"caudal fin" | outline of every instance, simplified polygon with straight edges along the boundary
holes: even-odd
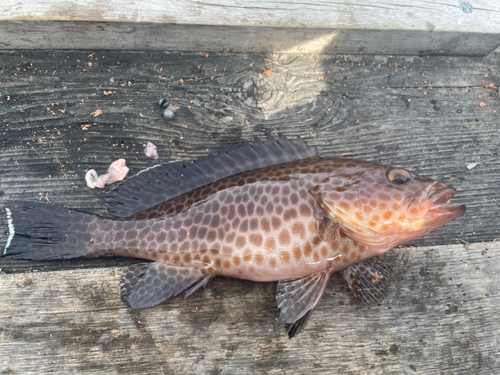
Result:
[[[91,215],[65,208],[49,204],[23,201],[7,202],[6,209],[9,232],[8,240],[2,255],[15,259],[43,260],[76,258],[88,256],[92,251],[92,230],[96,230],[98,218]]]

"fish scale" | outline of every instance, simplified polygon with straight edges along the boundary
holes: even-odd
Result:
[[[93,232],[93,237],[89,244],[88,256],[127,256],[153,260],[180,267],[197,268],[204,272],[229,277],[243,278],[255,281],[273,281],[306,275],[327,267],[332,273],[371,256],[364,246],[345,236],[329,243],[322,240],[319,235],[319,223],[325,217],[308,190],[320,181],[325,179],[333,166],[320,166],[326,163],[314,157],[297,165],[281,165],[280,170],[273,166],[222,179],[214,188],[202,187],[180,198],[190,203],[177,211],[163,207],[145,212],[139,216],[153,218],[140,220],[137,215],[130,221],[102,220]],[[174,208],[178,205],[174,201],[169,205]],[[304,173],[305,168],[314,172]],[[339,160],[334,165],[339,168]],[[161,215],[167,217],[160,220]]]
[[[464,205],[446,203],[455,190],[440,183],[405,170],[358,160],[320,157],[299,138],[293,141],[268,137],[265,143],[258,140],[193,163],[179,162],[144,171],[117,186],[107,197],[106,205],[115,218],[104,218],[52,205],[30,202],[8,202],[7,207],[9,234],[6,256],[21,259],[60,259],[112,256],[134,257],[154,261],[127,267],[121,278],[121,298],[129,307],[142,308],[153,306],[181,292],[188,296],[205,286],[216,275],[259,281],[278,281],[276,297],[281,321],[292,338],[304,328],[313,310],[320,300],[331,274],[340,271],[359,302],[366,303],[378,302],[387,294],[390,276],[389,266],[379,256],[393,247],[426,233],[465,213]]]

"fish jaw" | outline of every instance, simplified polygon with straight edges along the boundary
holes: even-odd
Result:
[[[417,193],[407,198],[401,206],[402,215],[400,219],[393,223],[391,232],[384,233],[367,227],[354,216],[347,214],[341,210],[324,203],[322,207],[329,216],[339,219],[341,224],[341,231],[355,241],[367,246],[370,251],[378,256],[396,246],[424,235],[439,227],[444,225],[465,214],[467,208],[462,204],[448,203],[446,202],[454,196],[456,190],[437,182],[428,188]],[[412,205],[424,206],[422,210],[412,211],[417,213],[418,217],[411,215],[412,209]]]
[[[430,190],[424,192],[426,195],[427,208],[423,217],[416,221],[408,220],[404,220],[399,223],[402,229],[401,233],[395,236],[391,244],[391,248],[414,239],[422,236],[440,227],[465,214],[466,210],[465,205],[456,203],[447,203],[455,194],[456,190],[437,182]],[[403,211],[408,213],[408,206]],[[375,250],[384,250],[382,247]]]
[[[466,210],[464,204],[449,203],[448,201],[455,195],[456,191],[454,188],[448,187],[443,184],[437,182],[428,188],[423,190],[412,196],[408,197],[402,208],[402,210],[408,221],[412,219],[418,219],[414,222],[413,227],[421,229],[423,234],[427,233],[465,214]],[[418,215],[413,215],[412,212],[418,212]],[[424,209],[416,210],[423,207]]]
[[[444,187],[434,189],[428,196],[429,203],[429,207],[421,223],[421,232],[418,236],[425,234],[441,226],[446,224],[459,217],[464,215],[466,212],[466,208],[464,204],[451,203],[447,203],[455,194],[456,190],[452,188],[444,186]]]

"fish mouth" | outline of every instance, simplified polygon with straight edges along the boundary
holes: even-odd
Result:
[[[454,188],[447,187],[443,187],[434,191],[428,195],[428,198],[431,203],[431,205],[427,212],[426,217],[432,219],[441,218],[447,222],[465,214],[466,210],[465,206],[463,204],[451,203],[447,202],[455,195],[456,191]]]

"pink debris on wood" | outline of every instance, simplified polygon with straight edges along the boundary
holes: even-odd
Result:
[[[85,178],[88,187],[92,189],[97,188],[103,189],[106,184],[110,184],[119,181],[123,180],[128,173],[129,169],[125,164],[126,163],[125,159],[119,159],[111,164],[106,174],[98,176],[95,170],[89,170],[86,174]]]
[[[149,158],[154,158],[154,160],[157,160],[158,158],[157,147],[153,143],[148,141],[147,144],[147,145],[144,151],[146,156]]]
[[[92,169],[87,172],[85,178],[88,187],[93,189],[95,188],[99,188],[103,189],[106,184],[108,177],[107,173],[106,175],[98,176],[95,170]]]
[[[125,177],[129,171],[129,168],[125,165],[127,160],[123,159],[119,159],[112,163],[108,169],[108,179],[107,184],[110,184],[118,181],[122,181]]]

